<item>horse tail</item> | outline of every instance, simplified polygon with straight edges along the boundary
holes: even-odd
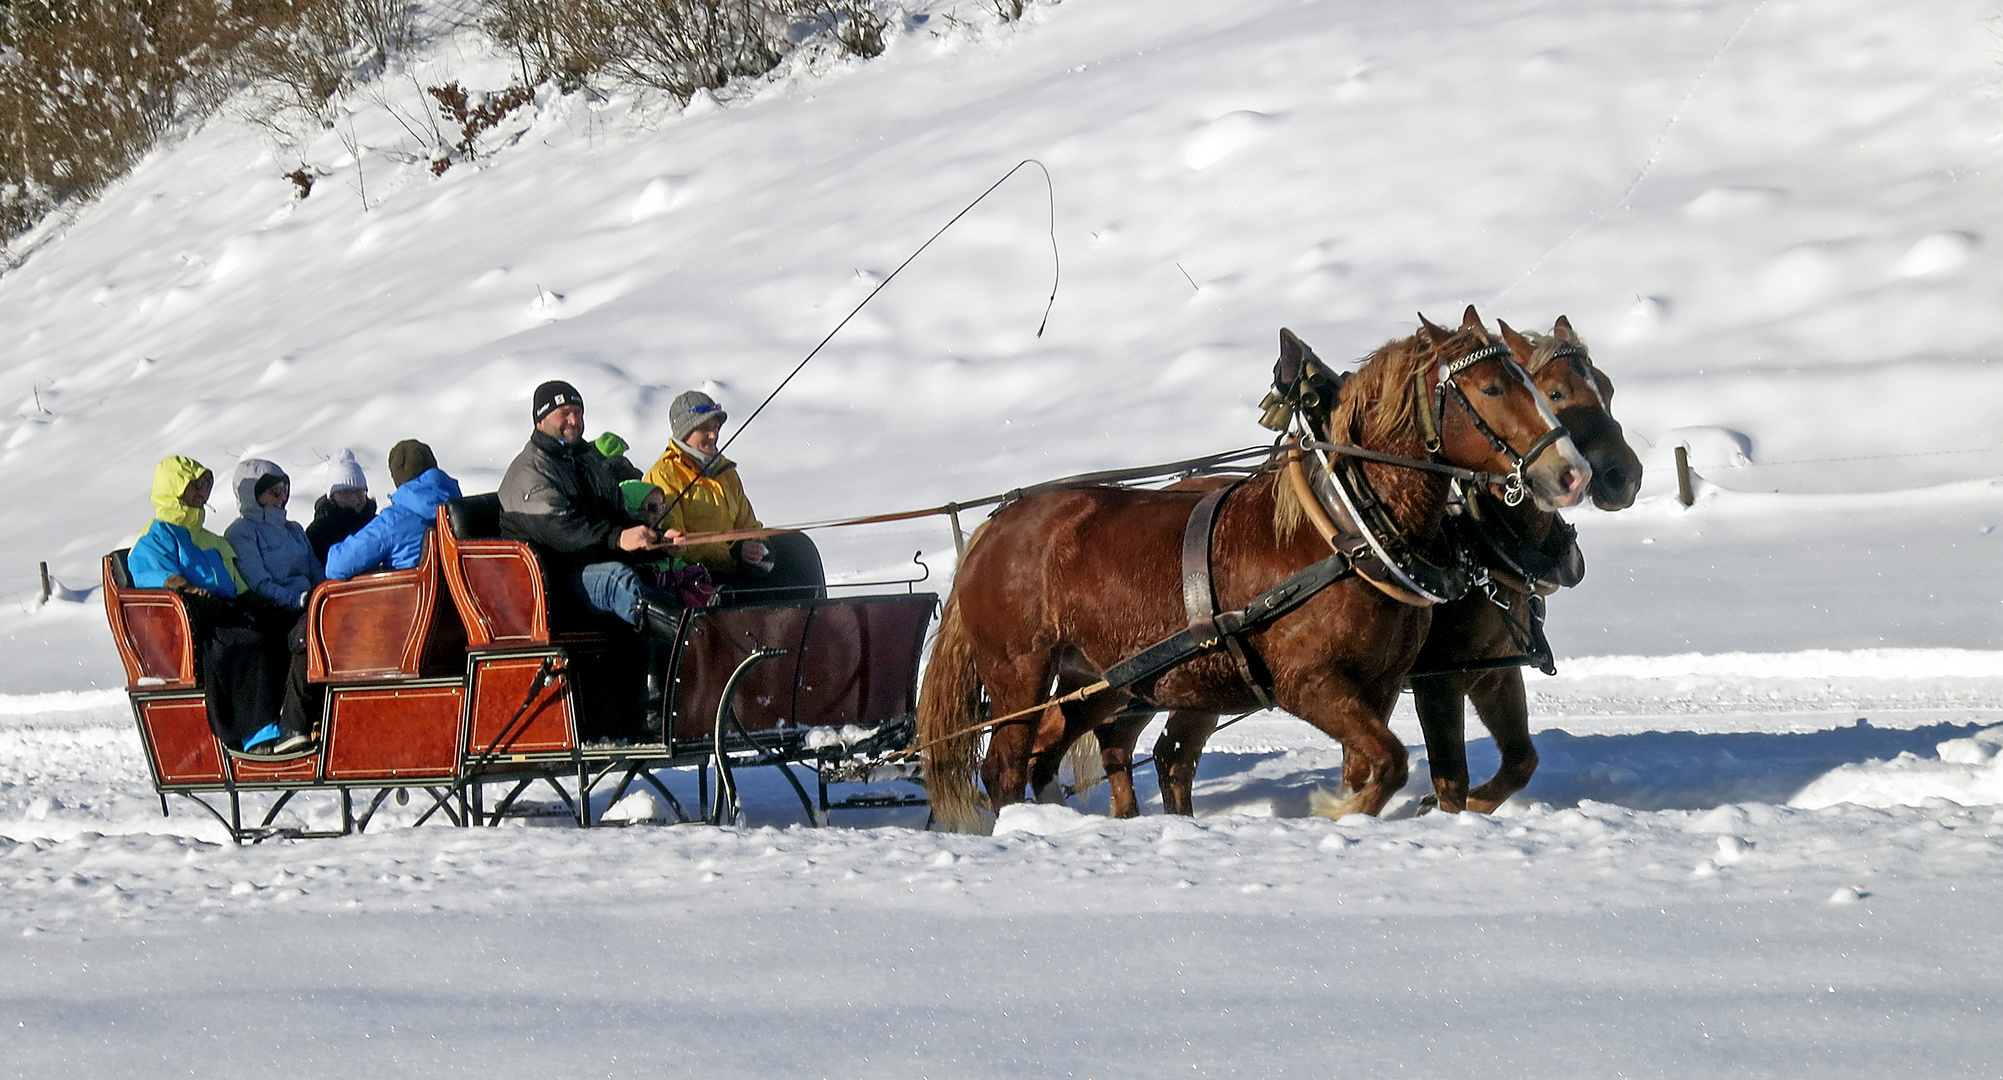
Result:
[[[979,724],[982,686],[973,658],[972,648],[959,611],[957,595],[947,601],[922,686],[917,717],[917,736],[923,749],[923,773],[931,813],[938,824],[946,831],[985,834],[991,831],[974,778],[979,762],[980,730],[967,730]]]
[[[1072,777],[1072,794],[1086,798],[1096,786],[1108,778],[1104,769],[1102,747],[1095,733],[1087,732],[1074,742],[1066,754]]]

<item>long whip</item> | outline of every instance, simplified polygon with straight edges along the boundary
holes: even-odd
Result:
[[[1030,165],[1036,166],[1045,176],[1049,213],[1049,233],[1053,257],[1053,283],[1036,336],[1040,338],[1045,331],[1058,289],[1061,276],[1061,262],[1055,234],[1054,183],[1046,166],[1034,158],[1020,161],[965,206],[919,246],[857,304],[779,383],[717,450],[718,458],[731,445],[822,349],[907,267],[960,220],[1018,172]],[[664,513],[672,511],[694,486],[690,485],[675,494]]]

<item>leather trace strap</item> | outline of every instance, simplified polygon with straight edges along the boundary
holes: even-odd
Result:
[[[1103,677],[1104,688],[1124,689],[1161,675],[1215,646],[1218,637],[1245,633],[1280,619],[1352,571],[1346,558],[1337,552],[1303,569],[1263,593],[1244,608],[1215,615],[1214,634],[1185,629],[1108,668]]]
[[[1217,624],[1218,615],[1211,569],[1211,549],[1217,514],[1227,498],[1243,481],[1238,481],[1205,494],[1193,510],[1184,530],[1181,553],[1183,599],[1193,643],[1206,646],[1221,645],[1232,658],[1243,681],[1252,689],[1262,708],[1273,708],[1269,675],[1262,662],[1237,635],[1220,630]]]

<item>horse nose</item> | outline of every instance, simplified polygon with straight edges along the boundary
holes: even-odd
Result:
[[[1563,486],[1568,498],[1578,498],[1582,493],[1584,488],[1588,482],[1588,477],[1579,470],[1568,465],[1561,472],[1558,479]]]

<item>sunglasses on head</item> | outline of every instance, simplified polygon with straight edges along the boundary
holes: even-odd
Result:
[[[705,415],[710,413],[722,411],[723,407],[718,404],[710,403],[712,404],[697,404],[690,406],[689,412],[696,415]]]

